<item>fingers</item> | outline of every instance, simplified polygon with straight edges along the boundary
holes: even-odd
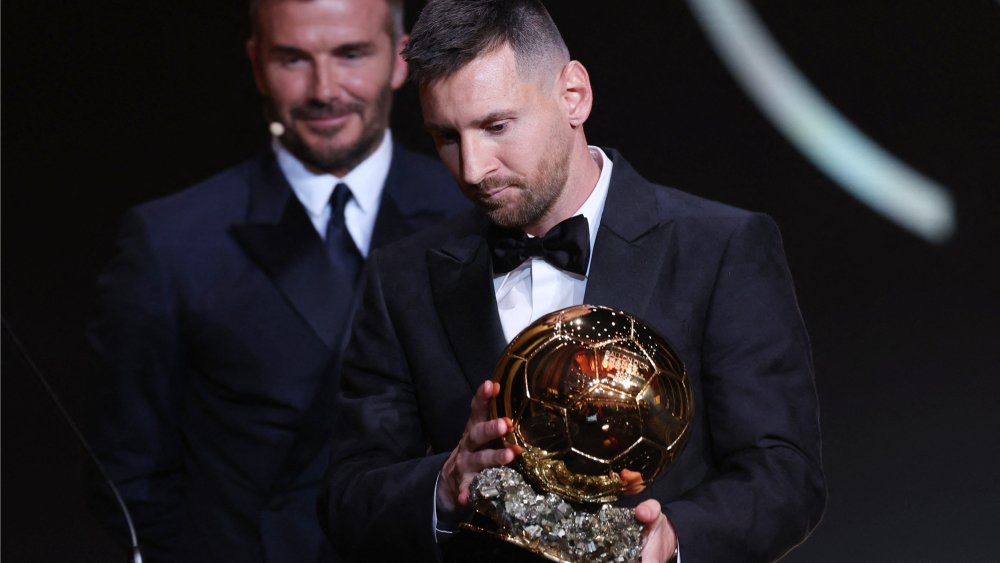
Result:
[[[468,469],[470,472],[477,473],[487,468],[501,466],[510,463],[514,460],[515,454],[507,447],[502,449],[484,449],[473,453],[470,457]]]
[[[654,499],[650,499],[641,503],[636,507],[635,512],[636,519],[643,523],[647,529],[651,526],[656,524],[662,513],[660,503]]]
[[[620,474],[623,479],[630,485],[642,481],[642,474],[638,472],[627,469],[623,469]]]
[[[677,538],[675,530],[669,520],[662,512],[660,504],[655,500],[650,499],[639,504],[635,510],[636,519],[642,523],[644,528],[643,533],[644,540],[641,555],[641,561],[660,562],[665,563],[675,557],[677,552]]]
[[[471,403],[471,407],[470,424],[474,424],[487,421],[489,418],[489,401],[499,393],[499,386],[490,381],[485,381],[477,390]]]
[[[499,394],[499,386],[490,381],[485,381],[477,390],[471,402],[470,418],[461,441],[446,461],[441,472],[445,485],[439,488],[439,499],[448,507],[454,505],[467,506],[469,496],[469,486],[473,477],[483,469],[505,465],[512,462],[516,456],[521,453],[521,448],[515,445],[497,449],[489,448],[490,443],[513,431],[513,423],[507,418],[490,420],[490,401]]]
[[[626,483],[626,487],[622,494],[630,496],[637,494],[645,489],[645,484],[641,473],[639,472],[623,469],[620,474],[622,478]]]
[[[461,480],[457,488],[458,496],[456,500],[461,507],[469,504],[469,487],[472,483],[472,478],[484,469],[506,465],[514,460],[516,453],[513,448],[502,448],[498,450],[485,449],[474,452],[468,452],[462,457],[458,471],[461,476]]]
[[[511,432],[513,428],[513,425],[508,418],[502,418],[478,423],[471,425],[466,437],[466,447],[471,451],[479,450],[490,442]]]

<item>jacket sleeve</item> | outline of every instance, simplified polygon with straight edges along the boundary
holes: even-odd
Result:
[[[434,490],[437,476],[449,454],[428,455],[429,450],[419,415],[415,389],[403,350],[397,338],[381,287],[377,251],[369,259],[362,305],[354,321],[351,340],[344,355],[341,384],[330,452],[330,464],[318,503],[321,525],[339,554],[347,561],[433,561],[439,558],[432,522]]]
[[[94,355],[93,386],[95,402],[88,431],[95,452],[120,491],[133,517],[144,555],[150,561],[163,561],[177,535],[182,498],[181,401],[186,371],[174,300],[167,275],[151,243],[147,227],[139,211],[132,210],[126,217],[118,238],[116,255],[98,278],[98,315],[88,328],[88,336]],[[91,478],[88,483],[91,504],[98,517],[121,542],[128,539],[124,519],[103,482]]]
[[[810,348],[776,226],[766,215],[750,215],[734,229],[722,256],[707,311],[701,352],[703,399],[706,428],[713,469],[702,483],[662,507],[677,532],[684,562],[733,561],[774,561],[805,539],[820,520],[826,501],[825,480],[821,469],[819,415]]]

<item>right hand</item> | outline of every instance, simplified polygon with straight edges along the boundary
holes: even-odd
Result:
[[[460,442],[443,466],[438,487],[438,501],[448,510],[462,509],[468,507],[469,487],[474,476],[484,469],[509,464],[521,452],[521,448],[515,445],[497,449],[486,448],[488,443],[512,432],[513,424],[509,418],[489,419],[489,401],[499,393],[500,387],[491,381],[486,381],[477,390],[471,403],[471,414]]]

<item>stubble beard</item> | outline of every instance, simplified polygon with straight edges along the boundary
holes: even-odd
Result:
[[[265,99],[265,114],[269,121],[280,121],[286,128],[280,139],[285,148],[302,162],[315,168],[326,172],[351,170],[374,152],[388,125],[392,102],[393,89],[387,82],[370,107],[359,101],[345,103],[338,100],[333,100],[325,104],[310,102],[292,107],[289,111],[289,115],[278,117],[280,113],[271,99]],[[357,140],[349,145],[338,147],[317,147],[309,144],[291,123],[301,119],[340,116],[350,113],[358,114],[362,122],[362,130]],[[342,126],[322,131],[322,137],[333,138],[343,130]]]
[[[550,150],[541,159],[537,170],[533,178],[521,178],[509,176],[488,178],[474,186],[473,201],[487,216],[496,225],[507,228],[523,230],[539,223],[548,215],[564,190],[568,179],[571,144],[566,143],[561,146],[557,143],[553,143]],[[508,186],[513,195],[505,200],[490,200],[479,196]]]

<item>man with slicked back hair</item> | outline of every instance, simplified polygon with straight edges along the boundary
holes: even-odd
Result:
[[[420,93],[426,127],[461,191],[476,207],[437,227],[373,254],[362,304],[345,357],[338,421],[331,445],[332,460],[321,501],[326,531],[340,553],[350,561],[434,560],[483,562],[533,560],[529,552],[456,528],[469,515],[469,484],[477,471],[511,463],[520,452],[518,446],[497,447],[497,439],[513,430],[510,419],[489,419],[488,403],[500,390],[490,379],[506,343],[538,317],[568,306],[586,304],[616,308],[643,319],[672,342],[686,366],[692,383],[695,412],[689,443],[672,471],[642,488],[640,475],[624,470],[620,477],[636,485],[619,504],[632,507],[643,528],[642,562],[661,563],[675,559],[689,563],[775,561],[806,538],[821,519],[826,497],[811,353],[776,225],[767,215],[745,211],[645,181],[617,150],[589,145],[583,131],[594,96],[585,66],[572,60],[555,24],[538,0],[432,0],[421,14],[404,54]],[[532,250],[552,243],[569,255],[565,260]],[[526,249],[512,261],[510,248]]]

